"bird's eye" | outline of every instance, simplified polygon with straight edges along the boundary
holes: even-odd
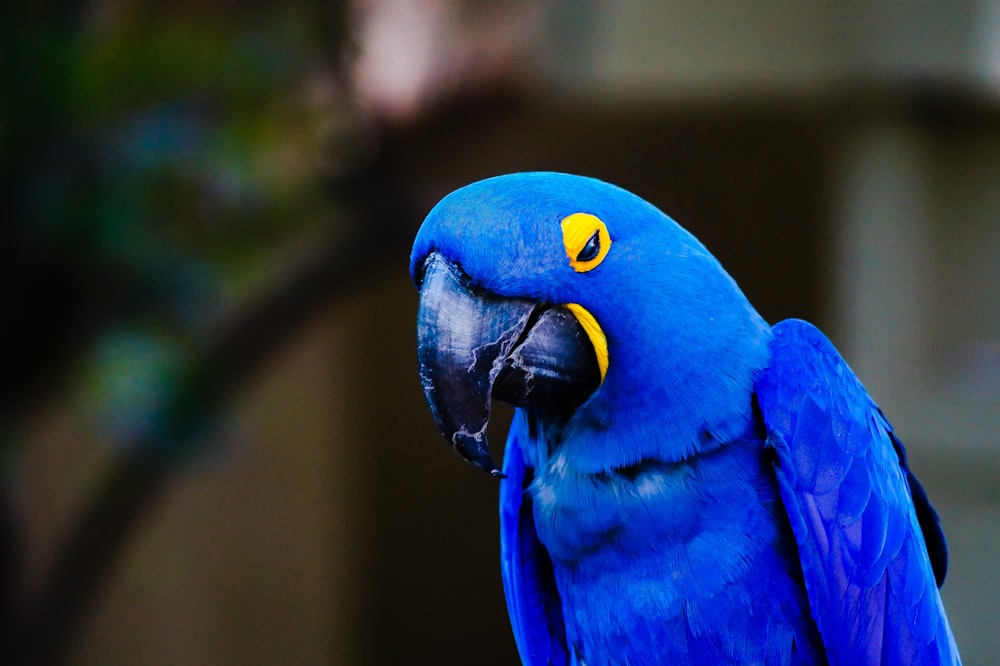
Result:
[[[576,261],[580,263],[591,261],[596,258],[600,250],[600,246],[599,231],[595,231],[577,256]]]
[[[561,223],[565,249],[571,265],[576,272],[587,272],[598,266],[605,258],[610,248],[611,239],[605,223],[595,216],[587,213],[576,213],[563,219]]]

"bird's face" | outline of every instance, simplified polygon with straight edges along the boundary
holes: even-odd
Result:
[[[499,474],[489,455],[485,435],[491,397],[565,419],[601,394],[619,412],[639,394],[654,397],[686,380],[685,349],[711,346],[717,327],[705,304],[736,287],[699,242],[653,206],[622,189],[593,179],[554,173],[525,173],[493,178],[464,187],[444,198],[428,215],[417,236],[411,258],[411,273],[419,288],[418,357],[424,391],[439,428],[461,456],[483,470]]]

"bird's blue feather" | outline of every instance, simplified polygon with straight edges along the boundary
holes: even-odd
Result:
[[[525,663],[547,665],[569,664],[561,604],[553,576],[551,560],[537,538],[530,500],[526,495],[531,476],[525,462],[521,440],[530,436],[526,414],[518,409],[506,443],[503,472],[506,476],[500,489],[502,577],[509,614],[516,642]]]
[[[784,520],[769,456],[760,433],[753,432],[697,458],[675,463],[646,462],[597,476],[584,472],[559,455],[559,434],[530,423],[530,416],[519,409],[509,436],[501,492],[502,566],[515,635],[525,664],[569,664],[754,663],[769,664],[824,663],[802,582],[794,544]],[[555,637],[547,630],[554,625],[565,628]]]
[[[770,366],[757,382],[756,395],[767,431],[767,443],[777,454],[776,471],[782,498],[795,535],[810,604],[831,664],[958,664],[958,654],[942,606],[924,536],[914,506],[913,493],[901,443],[894,437],[891,427],[834,347],[816,328],[805,322],[790,319],[775,326]],[[941,539],[939,529],[930,531],[930,540]],[[921,488],[919,500],[929,506]]]

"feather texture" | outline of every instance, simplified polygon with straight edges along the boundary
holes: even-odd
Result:
[[[832,664],[954,664],[960,660],[942,605],[925,537],[936,546],[942,539],[935,515],[926,536],[918,520],[911,486],[917,482],[905,463],[902,445],[892,434],[892,428],[830,342],[811,324],[791,319],[775,326],[771,365],[757,383],[757,398],[767,431],[767,443],[777,454],[776,475],[797,545],[813,614]],[[918,501],[932,512],[921,487]]]

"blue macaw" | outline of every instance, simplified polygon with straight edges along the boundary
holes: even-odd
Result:
[[[900,440],[846,363],[819,329],[799,319],[768,326],[706,247],[665,214],[633,194],[599,180],[557,173],[520,173],[479,181],[449,194],[429,213],[414,242],[410,271],[420,290],[418,353],[421,381],[433,415],[452,448],[474,465],[500,478],[501,570],[515,639],[525,664],[959,664],[960,660],[938,591],[945,575],[947,552],[938,517],[910,469]],[[485,435],[492,397],[516,406],[500,471],[491,460]]]

